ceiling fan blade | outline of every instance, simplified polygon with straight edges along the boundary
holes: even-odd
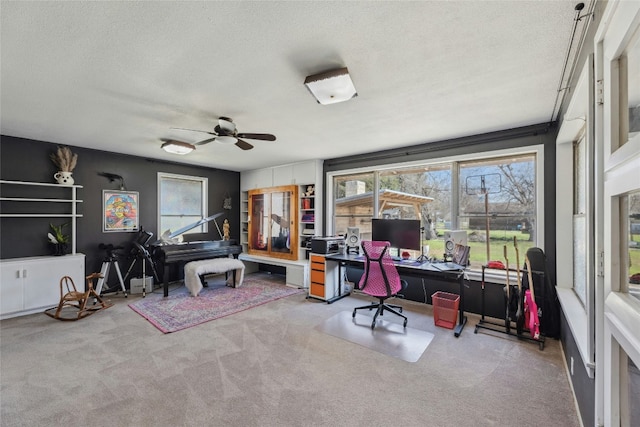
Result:
[[[245,138],[252,139],[270,141],[275,141],[276,137],[275,136],[271,134],[253,133],[238,133],[237,136],[241,138]]]
[[[178,130],[182,130],[196,132],[204,133],[217,136],[217,134],[213,132],[208,131],[185,128],[183,128],[173,127],[169,129]]]
[[[250,144],[245,141],[241,140],[242,139],[237,139],[237,142],[234,144],[243,150],[249,150],[253,148],[253,145]]]
[[[195,143],[192,145],[203,145],[213,141],[218,137],[216,136],[211,138],[209,138]]]

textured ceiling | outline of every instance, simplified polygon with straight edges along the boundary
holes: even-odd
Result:
[[[1,134],[239,171],[318,158],[332,158],[546,122],[550,121],[575,14],[573,2],[562,1],[282,2],[1,2],[0,130]],[[219,115],[233,118],[240,132],[271,133],[277,135],[277,142],[250,141],[256,148],[245,152],[235,146],[210,143],[183,157],[161,151],[161,137],[194,142],[207,138],[205,134],[175,130],[171,127],[212,130]],[[316,103],[302,82],[307,75],[347,65],[359,96],[345,103],[324,106]]]

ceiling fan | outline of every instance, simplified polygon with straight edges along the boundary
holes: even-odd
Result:
[[[212,137],[195,143],[192,145],[202,145],[214,141],[225,144],[229,143],[233,143],[240,148],[244,150],[249,150],[253,148],[253,145],[245,141],[241,138],[269,141],[275,141],[276,137],[272,134],[260,133],[238,133],[235,124],[231,118],[223,117],[219,117],[218,123],[214,128],[214,132],[200,130],[180,128],[171,128],[174,129],[185,130],[205,133],[214,136]]]

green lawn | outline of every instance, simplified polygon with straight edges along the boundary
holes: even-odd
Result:
[[[524,265],[524,258],[528,249],[535,246],[533,242],[529,241],[529,235],[518,231],[507,231],[500,230],[491,232],[490,249],[490,254],[491,260],[500,260],[505,263],[504,254],[504,247],[506,244],[510,266],[516,267],[516,254],[513,242],[513,237],[516,237],[518,246],[520,266]],[[472,265],[478,267],[486,263],[486,242],[479,242],[469,241],[470,251],[470,261]],[[444,241],[441,237],[436,240],[429,240],[424,242],[429,246],[430,257],[442,258],[444,254]]]
[[[504,246],[507,245],[507,254],[510,266],[515,268],[516,262],[516,256],[513,241],[514,235],[517,239],[519,254],[520,266],[524,266],[524,257],[528,249],[535,246],[533,242],[529,241],[529,235],[518,231],[508,231],[498,230],[491,233],[490,248],[490,254],[491,260],[501,260],[504,264]],[[486,263],[486,242],[471,242],[467,243],[470,247],[470,259],[472,266],[478,267]],[[640,246],[629,248],[630,267],[629,271],[629,275],[640,273]],[[436,240],[428,240],[424,243],[430,247],[429,252],[431,257],[442,258],[444,254],[444,240],[440,237]],[[633,236],[634,241],[640,240],[640,236]]]

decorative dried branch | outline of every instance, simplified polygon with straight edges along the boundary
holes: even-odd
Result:
[[[76,167],[78,155],[72,153],[69,147],[64,147],[60,146],[55,153],[51,153],[50,157],[53,163],[58,167],[60,172],[71,172]]]

